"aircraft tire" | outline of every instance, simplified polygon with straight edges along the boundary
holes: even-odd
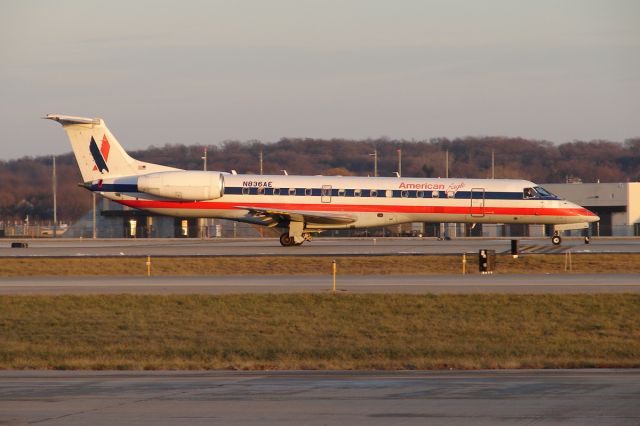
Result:
[[[280,243],[281,245],[286,247],[289,246],[293,246],[295,243],[294,239],[289,236],[288,232],[281,234],[280,239]]]
[[[553,245],[560,245],[562,241],[561,237],[559,235],[555,235],[551,237],[551,242],[552,240]]]

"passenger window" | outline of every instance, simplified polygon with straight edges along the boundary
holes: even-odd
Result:
[[[290,196],[292,196],[296,195],[296,188],[289,188],[288,192]]]
[[[407,198],[409,196],[409,192],[405,190],[401,191],[401,197],[403,198]]]
[[[391,190],[386,190],[385,195],[385,196],[391,198],[389,197],[393,197],[393,191]]]
[[[265,191],[265,188],[263,187],[258,187],[257,192],[258,195],[263,195]]]
[[[312,189],[310,188],[306,188],[305,191],[305,195],[307,196],[311,196],[312,194]]]
[[[243,195],[247,195],[250,194],[250,188],[246,187],[243,187],[242,189],[242,193]]]
[[[354,197],[360,197],[361,195],[361,190],[359,189],[355,189],[354,192]]]
[[[454,198],[455,196],[455,192],[453,191],[447,191],[447,197],[450,198]]]
[[[432,194],[432,198],[439,198],[439,191],[433,191]]]
[[[379,196],[377,194],[377,190],[371,190],[370,193],[370,197],[375,197]]]
[[[338,189],[338,196],[345,196],[346,194],[346,190],[344,189]]]
[[[424,198],[425,193],[423,192],[425,191],[417,191],[416,195],[418,199],[419,198]]]
[[[273,195],[280,195],[280,188],[274,188],[273,191]]]

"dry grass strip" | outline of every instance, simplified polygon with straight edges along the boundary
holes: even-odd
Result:
[[[153,276],[200,275],[289,275],[330,274],[333,257],[327,256],[312,257],[294,256],[268,256],[264,257],[164,257],[152,258],[152,272]],[[0,277],[35,276],[102,276],[147,275],[146,257],[107,257],[103,258],[6,258],[0,259]],[[444,274],[461,273],[462,255],[393,256],[346,256],[336,257],[339,274],[352,275],[415,274]],[[640,273],[640,254],[573,254],[572,259],[572,271],[576,273]],[[565,256],[561,254],[530,254],[514,259],[509,255],[497,255],[496,273],[559,273],[565,271]],[[467,273],[478,273],[478,255],[467,255]]]
[[[625,294],[575,295],[425,295],[286,294],[282,295],[169,296],[133,295],[99,296],[0,296],[0,369],[438,369],[640,367],[640,295]]]

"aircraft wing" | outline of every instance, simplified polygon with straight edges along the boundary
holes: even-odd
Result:
[[[322,212],[274,209],[250,206],[234,206],[237,208],[247,210],[255,216],[273,220],[275,225],[279,222],[287,220],[297,222],[302,222],[318,224],[347,224],[355,222],[356,218],[352,215],[344,213]]]

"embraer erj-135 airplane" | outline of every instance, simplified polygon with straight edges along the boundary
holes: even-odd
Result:
[[[204,218],[221,218],[284,229],[279,241],[284,246],[300,245],[322,230],[374,227],[413,222],[554,224],[553,244],[560,244],[562,230],[587,228],[589,222],[599,221],[599,217],[588,210],[554,195],[532,182],[523,180],[491,179],[311,176],[238,174],[215,171],[190,171],[138,161],[127,154],[100,118],[87,118],[50,114],[43,118],[58,121],[67,132],[86,188],[123,205],[162,215]]]

